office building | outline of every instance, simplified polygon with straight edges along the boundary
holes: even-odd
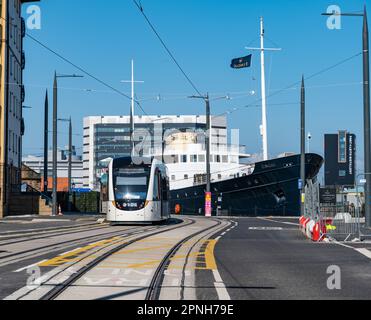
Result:
[[[132,148],[130,137],[130,116],[99,116],[97,117],[88,117],[84,119],[84,145],[83,150],[84,172],[84,188],[89,188],[92,190],[98,190],[100,177],[107,167],[107,159],[126,156],[130,156]],[[186,132],[197,133],[200,140],[204,139],[204,132],[206,128],[206,116],[198,116],[194,115],[186,116],[162,115],[164,116],[136,116],[134,120],[135,124],[135,132],[134,136],[136,141],[141,144],[144,156],[161,153],[161,147],[167,136],[175,132]],[[211,148],[227,146],[227,121],[225,116],[212,117]]]
[[[12,193],[16,193],[20,191],[21,179],[21,168],[22,138],[25,128],[22,112],[22,108],[25,97],[25,92],[22,79],[22,74],[25,67],[25,54],[23,50],[23,41],[26,31],[26,25],[25,21],[21,16],[21,7],[23,3],[34,2],[39,0],[32,1],[26,0],[0,0],[0,35],[1,39],[0,48],[0,219],[10,213],[9,202]]]
[[[356,136],[346,131],[339,131],[338,134],[325,134],[325,186],[344,187],[355,187],[356,169]]]

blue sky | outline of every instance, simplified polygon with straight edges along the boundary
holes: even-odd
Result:
[[[259,17],[264,15],[268,47],[278,45],[283,48],[282,52],[268,53],[266,57],[268,94],[301,80],[301,74],[309,76],[342,60],[361,52],[362,18],[342,18],[342,30],[329,30],[326,26],[326,18],[320,15],[331,4],[338,4],[343,11],[360,11],[363,7],[365,0],[310,1],[278,0],[226,0],[222,1],[208,0],[142,0],[145,11],[183,67],[202,92],[208,92],[215,97],[230,94],[233,99],[229,101],[222,100],[213,102],[212,107],[213,113],[217,114],[252,103],[260,98],[260,78],[259,57],[255,52],[252,69],[234,70],[229,67],[231,59],[249,53],[243,48],[249,44],[259,46]],[[130,77],[130,59],[135,58],[137,78],[146,82],[137,86],[137,94],[140,99],[149,99],[142,103],[147,114],[203,114],[204,106],[201,101],[184,99],[194,92],[167,55],[131,0],[118,1],[114,0],[54,0],[40,2],[42,17],[42,29],[27,31],[56,51],[117,88],[129,93],[130,87],[119,82]],[[362,56],[359,56],[333,70],[307,81],[307,130],[312,133],[311,151],[323,154],[323,134],[345,129],[354,132],[358,138],[358,161],[362,162],[363,156]],[[25,46],[27,60],[24,78],[26,89],[26,105],[34,107],[24,111],[26,123],[26,134],[24,140],[24,154],[41,154],[43,143],[43,105],[45,89],[51,90],[54,69],[61,73],[79,73],[75,69],[47,51],[26,37]],[[82,135],[82,118],[89,115],[128,115],[130,101],[112,92],[93,80],[86,77],[82,79],[60,79],[59,117],[72,117],[77,134]],[[283,151],[299,152],[299,88],[295,88],[273,96],[268,102],[268,117],[270,154],[274,156]],[[256,107],[237,111],[228,116],[229,127],[241,129],[241,141],[250,153],[261,152],[259,129],[261,118],[261,109]],[[67,144],[67,126],[61,123],[60,148]],[[82,136],[74,136],[75,144],[81,149]],[[166,100],[158,103],[153,99],[160,93]],[[247,96],[252,89],[257,92],[255,96]]]

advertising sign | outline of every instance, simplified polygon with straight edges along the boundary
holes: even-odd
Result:
[[[211,217],[212,215],[212,196],[211,192],[207,192],[205,195],[205,216],[207,217]]]

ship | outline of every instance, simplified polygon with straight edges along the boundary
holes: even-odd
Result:
[[[233,145],[224,145],[211,149],[211,175],[210,173],[213,215],[234,216],[300,216],[300,179],[301,155],[289,154],[283,154],[276,158],[265,161],[261,161],[246,163],[240,161],[249,161],[251,155],[240,152],[244,147]],[[165,141],[165,146],[163,154],[163,160],[167,165],[170,182],[171,208],[173,213],[192,215],[205,215],[206,169],[206,153],[204,141],[198,141],[199,134],[189,132],[183,133],[179,132],[168,137]],[[305,155],[306,161],[306,181],[315,181],[324,161],[320,155],[310,153]]]
[[[300,185],[300,155],[293,155],[291,156],[283,157],[255,163],[252,165],[246,165],[246,169],[241,167],[241,173],[235,173],[233,177],[229,179],[214,181],[211,182],[212,203],[212,214],[226,216],[300,216],[300,200],[301,196]],[[194,186],[171,190],[171,204],[172,212],[177,214],[198,215],[205,215],[205,200],[206,184],[194,182]],[[306,154],[306,181],[315,181],[324,161],[320,155],[314,154]]]
[[[206,150],[201,150],[205,144],[197,144],[197,138],[189,134],[179,134],[165,143],[169,150],[165,150],[165,154],[170,162],[168,166],[172,180],[170,184],[171,188],[171,207],[174,214],[185,214],[210,215],[210,204],[212,215],[235,216],[299,216],[301,211],[301,191],[306,182],[315,181],[324,161],[320,155],[311,153],[305,154],[305,181],[302,181],[301,172],[301,154],[285,154],[269,160],[267,129],[267,111],[264,56],[266,51],[279,51],[279,48],[264,48],[264,36],[265,32],[263,18],[260,18],[260,34],[261,46],[257,48],[245,48],[251,50],[259,50],[261,57],[262,124],[260,128],[263,148],[262,160],[241,165],[240,160],[250,156],[243,154],[234,148],[227,147],[222,150],[211,151],[210,193],[207,194],[205,164],[200,166],[197,154],[201,154],[202,160],[204,160]],[[170,155],[180,154],[186,161],[176,161],[172,163]],[[184,173],[184,179],[176,180],[174,173]],[[188,159],[191,163],[186,163]]]

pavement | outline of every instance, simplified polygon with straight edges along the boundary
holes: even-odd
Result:
[[[94,224],[100,219],[104,218],[105,216],[94,214],[65,214],[67,215],[52,217],[44,217],[35,215],[23,216],[16,216],[6,217],[0,221],[0,236],[6,234],[18,232],[26,232],[30,230],[35,230],[33,231],[41,230],[57,228],[72,227],[78,226],[82,224]]]
[[[296,300],[371,299],[371,243],[366,243],[347,245],[340,243],[314,243],[304,238],[295,224],[295,219],[284,219],[234,218],[237,227],[222,235],[215,249],[215,257],[220,275],[229,295],[232,300],[279,300],[290,299]],[[198,285],[197,298],[201,300],[215,299],[214,280],[211,274],[207,275],[199,273],[195,275]],[[340,268],[340,290],[329,290],[328,285],[330,274],[326,273],[335,266]]]

